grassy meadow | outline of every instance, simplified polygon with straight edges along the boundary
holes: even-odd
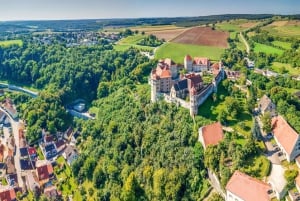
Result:
[[[198,56],[199,57],[207,57],[211,59],[212,60],[218,60],[222,57],[221,56],[225,49],[220,49],[222,48],[208,46],[190,45],[186,44],[170,43],[166,43],[159,47],[155,53],[155,57],[156,59],[165,58],[170,58],[177,63],[183,63],[184,56],[188,54],[194,57]]]
[[[286,20],[282,20],[280,21],[276,21],[267,26],[263,27],[263,30],[267,31],[272,35],[282,37],[288,38],[286,37],[292,37],[300,39],[300,21],[298,20],[289,20],[291,21]]]
[[[276,54],[281,55],[283,52],[283,50],[270,46],[264,44],[256,43],[255,42],[254,52],[258,53],[259,52],[263,52],[267,54]]]
[[[120,40],[119,42],[114,45],[114,49],[118,51],[124,51],[132,47],[143,50],[151,51],[155,48],[153,47],[137,45],[138,42],[142,40],[142,39],[146,37],[146,35],[138,34],[137,35],[129,36]]]
[[[282,74],[283,73],[289,73],[287,74],[292,75],[296,76],[300,74],[300,67],[293,67],[289,64],[281,63],[277,62],[273,62],[271,68],[274,71]]]

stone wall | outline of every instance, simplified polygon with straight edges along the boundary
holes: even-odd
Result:
[[[198,106],[200,106],[208,97],[209,96],[213,93],[214,89],[214,85],[212,84],[210,84],[206,86],[200,93],[196,95],[197,103]]]
[[[175,97],[171,97],[170,95],[164,94],[163,93],[164,99],[165,101],[169,103],[174,103],[178,106],[181,106],[187,109],[190,109],[190,103],[182,99]]]

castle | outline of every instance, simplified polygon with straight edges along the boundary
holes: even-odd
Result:
[[[163,60],[159,60],[156,68],[152,70],[150,75],[151,93],[151,101],[154,102],[160,97],[164,97],[167,102],[172,102],[182,106],[190,110],[191,117],[198,113],[198,108],[212,93],[217,91],[217,86],[220,81],[224,78],[224,70],[221,62],[215,63],[211,65],[209,58],[202,58],[196,57],[193,59],[190,55],[186,55],[184,59],[184,66],[179,65],[175,63],[169,58]],[[205,85],[202,78],[201,74],[205,72],[209,73],[213,75],[213,81],[210,83]],[[183,71],[187,73],[179,73]]]

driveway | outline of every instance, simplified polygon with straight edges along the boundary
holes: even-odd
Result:
[[[280,165],[281,163],[281,161],[278,155],[278,152],[280,151],[275,151],[276,147],[272,145],[271,141],[267,138],[266,134],[262,129],[263,125],[259,117],[257,116],[255,116],[255,118],[258,123],[261,132],[263,137],[263,141],[267,150],[266,154],[265,152],[266,157],[270,160],[272,164],[275,164]]]
[[[271,184],[273,189],[278,193],[277,196],[280,197],[282,196],[278,194],[282,192],[283,192],[285,187],[287,183],[284,177],[284,175],[285,169],[280,165],[273,164],[272,167],[271,173],[269,177],[268,178],[269,183]]]

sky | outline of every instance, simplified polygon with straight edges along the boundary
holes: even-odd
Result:
[[[0,0],[0,21],[21,20],[48,20],[53,19],[57,20],[62,19],[92,19],[115,18],[129,18],[152,17],[171,17],[194,16],[212,15],[219,14],[256,14],[260,13],[273,14],[300,14],[300,0]]]

